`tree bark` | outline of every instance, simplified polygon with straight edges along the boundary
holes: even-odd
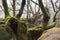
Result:
[[[22,15],[24,7],[26,3],[26,0],[22,0],[21,7],[19,10],[19,12],[16,17],[19,19]]]
[[[13,0],[13,6],[12,4],[13,10],[13,16],[15,16],[15,1],[17,0]]]
[[[43,13],[43,20],[42,24],[43,22],[43,27],[46,29],[45,25],[46,27],[48,24],[48,22],[50,18],[49,12],[45,10],[47,9],[44,8],[43,2],[42,4],[42,0],[38,0],[39,6],[41,9]]]
[[[4,9],[5,17],[6,18],[9,14],[7,2],[7,0],[2,0],[2,4]]]

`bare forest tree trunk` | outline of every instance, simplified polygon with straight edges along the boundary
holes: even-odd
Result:
[[[15,16],[15,6],[16,8],[15,3],[16,0],[13,0],[13,6],[12,4],[13,10],[13,16]]]
[[[26,3],[26,0],[22,0],[21,7],[19,10],[19,12],[16,17],[17,17],[19,20],[22,15],[24,7]]]
[[[6,25],[5,26],[6,26],[6,28],[8,28],[8,29],[6,29],[9,33],[12,34],[13,40],[17,39],[17,40],[27,40],[27,31],[26,28],[24,28],[25,26],[24,26],[24,23],[19,22],[18,20],[19,20],[23,12],[23,9],[24,9],[26,3],[26,0],[22,0],[22,3],[21,3],[21,8],[19,9],[19,13],[17,14],[16,18],[14,16],[15,16],[15,2],[16,0],[13,0],[13,5],[12,8],[13,8],[13,14],[14,14],[14,16],[12,17],[9,15],[9,11],[8,10],[7,0],[2,0],[2,4],[4,9],[4,13],[5,13],[5,20],[8,20],[8,21],[6,21],[7,23],[5,23]],[[8,18],[6,19],[7,16]],[[9,18],[8,16],[10,16]],[[11,32],[12,31],[12,33]],[[8,30],[9,29],[9,30]]]
[[[9,16],[9,12],[7,2],[6,0],[2,0],[2,3],[4,8],[5,18],[8,16]]]
[[[48,22],[50,18],[49,12],[45,10],[47,9],[44,8],[43,2],[42,4],[42,0],[38,0],[39,4],[39,6],[41,9],[43,13],[43,25],[46,26],[48,25]],[[45,26],[44,28],[46,28]]]

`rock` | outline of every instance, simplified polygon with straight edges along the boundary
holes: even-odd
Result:
[[[44,32],[43,32],[42,36],[37,39],[40,40],[60,40],[60,28],[59,28],[53,27],[55,28],[52,28],[48,30],[47,30]]]
[[[0,40],[10,40],[11,38],[10,34],[6,31],[5,27],[4,26],[3,28],[4,24],[0,24]]]

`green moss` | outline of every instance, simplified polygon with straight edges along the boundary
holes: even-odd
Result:
[[[18,23],[18,28],[20,31],[21,32],[26,32],[27,31],[27,27],[26,27],[25,23],[21,22]]]
[[[54,23],[51,23],[47,25],[47,29],[48,29],[52,28],[56,26],[56,22],[52,22]]]
[[[12,17],[8,16],[5,20],[5,24],[6,28],[11,35],[11,32],[12,30],[14,35],[14,32],[12,28],[15,28],[16,30],[15,25],[17,25],[16,28],[17,26],[16,34],[17,32],[17,40],[19,39],[20,40],[26,40],[27,38],[27,27],[24,21],[26,20],[24,19],[19,19],[19,21],[16,17]],[[14,23],[16,21],[18,23],[14,25],[15,24],[12,24],[11,21]],[[12,20],[15,20],[14,22]]]
[[[57,22],[54,22],[50,24],[42,22],[40,25],[33,27],[29,28],[28,29],[26,24],[25,21],[27,19],[21,19],[23,18],[17,19],[16,17],[12,17],[8,16],[5,20],[5,24],[8,29],[9,27],[9,30],[11,30],[9,26],[10,22],[9,24],[9,20],[11,20],[11,18],[15,18],[13,19],[16,20],[18,24],[17,28],[18,26],[17,30],[17,34],[20,35],[16,37],[18,37],[18,39],[22,40],[20,39],[25,40],[26,40],[27,38],[27,31],[28,33],[28,37],[29,35],[28,39],[30,40],[31,39],[32,40],[36,40],[40,35],[41,37],[41,35],[43,31],[53,27],[55,27],[56,23]],[[38,35],[39,36],[36,36],[34,35]],[[37,34],[37,33],[38,33],[39,34]],[[26,38],[26,39],[25,39],[25,38]]]
[[[10,20],[11,17],[9,16],[7,16],[4,21],[5,23],[5,25],[7,25],[9,20]]]
[[[29,31],[37,30],[35,31],[39,30],[42,30],[42,27],[38,26],[34,27],[33,27],[26,29]]]
[[[34,27],[32,27],[27,29],[28,31],[28,40],[37,40],[38,37],[41,36],[42,32],[44,31],[43,26],[42,24]]]
[[[24,23],[20,23],[19,21],[18,26],[18,31],[19,39],[22,40],[27,40],[27,28]]]
[[[42,35],[43,31],[51,28],[55,27],[56,23],[57,22],[54,22],[50,24],[41,23],[40,25],[33,27],[27,29],[29,33],[28,32],[29,38],[29,40],[37,40],[38,37]],[[34,36],[37,35],[38,35],[39,36]],[[40,33],[41,34],[39,34],[39,33]],[[38,34],[37,34],[37,33],[38,33]]]

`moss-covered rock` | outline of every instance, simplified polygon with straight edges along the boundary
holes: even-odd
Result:
[[[4,27],[0,26],[0,40],[10,40],[11,38],[10,34],[6,31]]]
[[[51,29],[44,31],[44,32],[41,37],[38,38],[38,40],[60,40],[60,28],[51,28]]]

